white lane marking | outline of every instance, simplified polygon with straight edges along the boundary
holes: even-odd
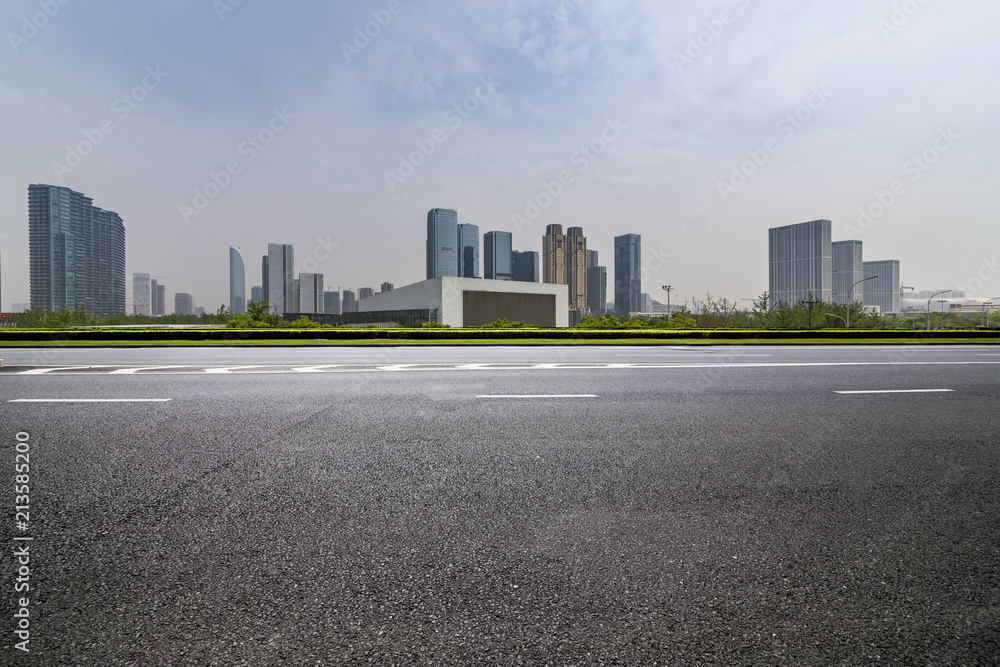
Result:
[[[956,390],[950,389],[897,389],[895,390],[861,390],[839,391],[835,391],[835,393],[842,394],[883,394],[906,393],[923,393],[946,392],[953,392]]]
[[[394,365],[379,365],[375,367],[377,370],[386,371],[402,371],[409,370],[413,367],[419,364],[396,364]]]
[[[135,374],[141,371],[164,369],[189,368],[193,365],[163,365],[161,366],[148,366],[129,368],[124,368],[112,371],[108,374]]]
[[[477,395],[476,398],[483,399],[523,399],[546,398],[597,398],[597,395],[589,394],[565,394],[563,395]]]
[[[112,367],[109,365],[91,365],[87,366],[70,366],[66,367],[64,366],[48,368],[41,368],[20,372],[21,375],[39,375],[49,373],[55,371],[78,370],[80,369],[103,368]]]
[[[93,399],[81,398],[79,399],[14,399],[6,401],[9,403],[104,403],[133,402],[165,402],[173,400],[169,398],[149,399]]]
[[[203,373],[212,374],[228,374],[235,370],[241,370],[257,368],[272,368],[277,366],[269,365],[245,365],[243,366],[235,366],[212,368],[205,368]]]
[[[617,357],[660,357],[664,358],[671,357],[678,357],[682,358],[686,357],[699,356],[724,357],[773,357],[773,354],[737,354],[721,351],[716,353],[706,352],[676,353],[669,354],[657,353],[621,353],[614,355]]]
[[[304,373],[316,373],[323,372],[319,369],[325,369],[338,367],[340,365],[320,365],[318,366],[298,367],[294,367],[290,370],[297,372]]]

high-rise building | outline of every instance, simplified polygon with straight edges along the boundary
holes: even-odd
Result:
[[[341,307],[343,313],[356,312],[356,297],[354,292],[350,290],[343,290],[343,297]]]
[[[175,300],[174,313],[178,315],[194,315],[194,304],[193,295],[186,293],[175,293]]]
[[[159,316],[165,316],[165,285],[158,283],[156,291],[156,308],[152,315]]]
[[[525,282],[539,282],[539,253],[535,251],[513,251],[512,258],[513,280]]]
[[[375,294],[374,288],[368,287],[362,287],[357,290],[357,300],[368,298]]]
[[[864,301],[863,297],[864,289],[862,260],[862,242],[858,240],[837,241],[831,244],[832,254],[832,303],[845,305],[855,301]]]
[[[586,251],[587,255],[586,268],[588,269],[593,268],[599,266],[598,255],[598,251],[589,249]]]
[[[269,312],[281,315],[287,312],[295,312],[294,308],[295,300],[293,271],[294,265],[293,245],[285,244],[268,243],[267,277]]]
[[[245,293],[245,269],[244,262],[239,247],[235,246],[230,246],[229,253],[230,275],[230,303],[229,308],[232,313],[244,313],[246,304]]]
[[[640,312],[641,278],[641,236],[636,234],[627,234],[615,237],[614,242],[615,264],[615,312],[620,317],[626,317],[632,312]]]
[[[293,278],[293,298],[292,305],[286,309],[286,312],[300,312],[299,308],[300,296],[300,285],[298,277]]]
[[[878,306],[880,313],[901,313],[899,300],[900,288],[900,262],[896,260],[863,261],[863,271],[865,279],[876,277],[864,283],[865,287],[863,304],[867,307]]]
[[[157,316],[159,309],[159,304],[158,281],[155,279],[151,279],[149,291],[150,293],[150,314],[153,316]]]
[[[458,221],[457,212],[451,209],[435,208],[429,211],[427,215],[426,266],[427,279],[443,276],[458,276]]]
[[[592,315],[599,315],[604,313],[607,295],[607,284],[606,267],[600,266],[595,266],[587,269],[587,307]]]
[[[513,276],[512,259],[512,236],[511,232],[491,231],[484,234],[484,278],[495,280],[511,280]]]
[[[380,287],[380,293],[385,293],[393,290],[394,287],[392,283],[387,282],[383,282]]]
[[[132,294],[133,292],[133,314],[148,316],[152,314],[150,273],[133,273]]]
[[[458,277],[478,278],[480,276],[479,269],[480,244],[479,239],[479,229],[477,225],[469,224],[457,224],[458,252]]]
[[[52,311],[65,308],[72,310],[81,304],[90,314],[101,315],[125,312],[126,292],[125,247],[125,230],[121,217],[116,213],[93,206],[91,198],[67,188],[33,183],[28,189],[29,203],[29,262],[30,296],[32,307]]]
[[[565,239],[561,224],[550,224],[546,228],[542,241],[542,282],[552,284],[567,284]]]
[[[769,229],[769,292],[771,305],[776,305],[783,302],[791,306],[811,299],[828,302],[832,301],[832,260],[831,221],[822,219]]]
[[[267,303],[269,299],[269,272],[268,268],[269,256],[265,254],[262,258],[261,268],[262,272],[262,298],[265,303]]]
[[[316,314],[323,313],[325,310],[323,274],[319,273],[300,273],[298,278],[299,288],[299,303],[297,312],[301,313]]]
[[[251,298],[250,300],[258,303],[266,300],[264,299],[262,286],[251,286]]]
[[[582,310],[587,308],[587,259],[586,238],[583,233],[582,227],[570,227],[567,231],[565,242],[567,256],[566,261],[567,283],[569,287],[569,310]]]
[[[326,291],[324,294],[324,312],[327,314],[336,315],[340,314],[340,291]]]

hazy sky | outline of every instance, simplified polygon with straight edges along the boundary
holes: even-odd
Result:
[[[268,242],[292,243],[300,270],[318,270],[333,288],[407,284],[424,279],[426,210],[437,206],[457,209],[460,222],[514,232],[514,249],[539,251],[545,225],[581,226],[613,280],[613,236],[626,233],[642,234],[645,290],[664,301],[660,285],[673,284],[673,302],[707,293],[739,300],[767,290],[767,228],[820,218],[833,220],[833,239],[861,238],[866,259],[900,259],[903,282],[920,289],[965,287],[972,296],[1000,296],[1000,226],[987,200],[998,181],[1000,47],[996,36],[1000,7],[994,0],[847,0],[819,3],[756,0],[683,2],[657,0],[280,2],[263,0],[174,0],[167,1],[7,0],[0,5],[0,109],[4,158],[0,167],[2,307],[28,300],[27,188],[30,183],[65,184],[124,217],[129,290],[132,272],[148,272],[166,284],[169,310],[174,291],[189,292],[210,311],[228,301],[228,246],[240,245],[247,263],[247,289],[260,282],[259,262]],[[859,226],[859,207],[874,214]]]

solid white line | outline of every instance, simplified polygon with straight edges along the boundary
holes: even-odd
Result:
[[[843,394],[881,394],[904,393],[921,393],[944,392],[953,392],[956,390],[950,389],[899,389],[897,390],[864,390],[842,391],[837,391],[834,393]]]
[[[186,368],[193,367],[192,365],[162,365],[160,366],[148,366],[129,368],[125,368],[113,371],[109,373],[119,375],[128,374],[130,375],[138,373],[141,371],[164,369]]]
[[[45,374],[56,371],[74,370],[96,368],[105,368],[112,367],[109,365],[92,365],[88,366],[61,366],[49,368],[38,368],[26,371],[23,371],[18,374],[25,375],[38,375]]]
[[[6,401],[9,403],[87,403],[118,402],[165,402],[173,400],[169,398],[149,399],[82,399],[15,399]]]
[[[485,399],[522,399],[545,398],[597,398],[597,395],[589,394],[578,394],[576,395],[477,395],[476,398]]]

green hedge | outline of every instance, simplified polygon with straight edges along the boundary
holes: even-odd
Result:
[[[66,341],[133,341],[138,343],[172,340],[192,341],[295,340],[435,340],[439,341],[460,340],[478,341],[523,339],[532,340],[584,340],[588,341],[617,340],[701,341],[712,340],[808,340],[901,339],[916,342],[928,340],[961,338],[983,340],[1000,340],[1000,332],[984,330],[936,330],[932,331],[837,329],[817,330],[733,330],[599,329],[442,329],[435,328],[405,329],[259,329],[242,330],[218,328],[196,329],[104,329],[96,328],[66,330],[0,329],[0,343],[39,341],[53,342]]]

